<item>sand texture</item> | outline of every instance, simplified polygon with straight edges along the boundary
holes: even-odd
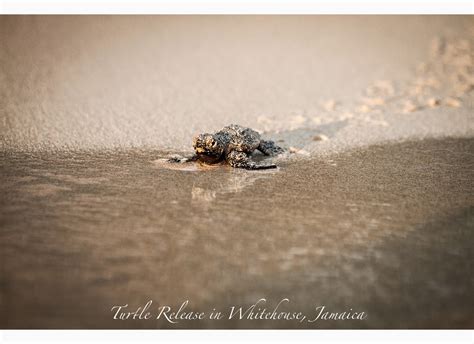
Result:
[[[473,194],[473,139],[449,139],[378,146],[331,156],[323,159],[288,162],[277,171],[265,173],[236,170],[222,166],[210,170],[180,171],[165,169],[156,164],[157,153],[75,154],[3,155],[0,214],[2,228],[0,240],[2,328],[107,328],[111,327],[190,328],[472,328]],[[367,312],[370,317],[365,321],[322,321],[311,325],[290,321],[211,321],[183,322],[173,325],[162,320],[114,322],[110,308],[115,304],[143,305],[150,298],[157,304],[177,305],[189,299],[189,310],[225,309],[233,305],[250,305],[261,297],[267,298],[272,306],[284,297],[292,300],[289,309],[311,313],[317,304],[341,312],[351,308]]]
[[[233,122],[273,134],[308,128],[330,139],[323,142],[303,142],[303,147],[309,152],[325,152],[390,140],[451,135],[471,137],[474,132],[474,117],[472,109],[474,22],[470,16],[239,16],[137,16],[9,17],[0,17],[0,144],[3,149],[24,151],[131,148],[190,150],[192,134],[217,130]],[[287,146],[295,145],[299,138],[298,133],[288,136]]]
[[[474,118],[473,103],[474,20],[470,16],[0,16],[0,328],[474,328],[473,301]],[[322,321],[312,324],[292,321],[214,320],[185,321],[173,325],[164,320],[113,321],[111,307],[121,303],[137,308],[152,298],[155,312],[159,305],[177,306],[189,299],[188,310],[200,311],[250,305],[263,296],[272,307],[285,297],[292,301],[284,309],[312,313],[320,304],[337,313],[352,309],[368,313],[365,321]],[[170,164],[164,160],[172,154],[189,155],[193,134],[214,131],[232,123],[250,126],[287,149],[285,154],[271,159],[279,168],[261,172],[233,169],[226,165]]]

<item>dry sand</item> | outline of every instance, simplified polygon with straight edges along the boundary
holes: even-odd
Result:
[[[8,150],[104,149],[137,147],[155,149],[190,150],[192,135],[198,132],[213,131],[231,123],[249,126],[270,133],[309,128],[328,137],[328,141],[304,143],[308,151],[325,152],[389,140],[435,136],[472,136],[474,130],[472,104],[474,19],[469,16],[190,16],[82,16],[70,17],[52,16],[0,17],[0,100],[0,146]],[[286,145],[292,146],[299,135],[292,135]]]

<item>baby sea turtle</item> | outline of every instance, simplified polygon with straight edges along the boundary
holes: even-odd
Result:
[[[266,140],[262,140],[259,133],[254,130],[238,125],[232,124],[213,134],[205,133],[194,137],[193,142],[193,146],[196,154],[187,161],[200,161],[208,164],[212,164],[225,161],[233,167],[252,170],[276,168],[275,164],[258,164],[250,160],[250,156],[256,149],[268,156],[272,156],[285,152],[282,148],[278,146],[272,141]]]

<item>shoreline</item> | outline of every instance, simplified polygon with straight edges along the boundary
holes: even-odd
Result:
[[[226,309],[234,305],[250,305],[261,297],[271,300],[289,298],[296,311],[311,312],[312,305],[325,305],[334,312],[350,308],[368,313],[367,321],[322,322],[318,328],[469,328],[473,325],[469,303],[473,204],[470,196],[474,190],[472,170],[474,139],[425,140],[387,145],[377,145],[320,159],[314,158],[285,162],[276,173],[257,173],[222,167],[195,173],[156,168],[152,162],[154,156],[129,154],[88,154],[64,159],[56,155],[3,159],[0,213],[1,224],[0,257],[4,264],[1,305],[8,317],[0,318],[3,328],[309,328],[298,323],[233,320],[226,322],[200,321],[173,325],[158,321],[113,321],[110,308],[115,304],[141,305],[144,299],[152,299],[174,307],[187,298],[193,306],[190,310]]]

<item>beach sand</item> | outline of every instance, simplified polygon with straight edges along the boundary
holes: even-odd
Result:
[[[472,306],[474,126],[473,98],[474,24],[471,16],[146,16],[1,16],[0,29],[0,328],[473,328]],[[292,153],[273,159],[279,169],[251,172],[223,166],[171,165],[162,161],[171,154],[190,154],[193,133],[215,131],[231,123],[251,126]],[[134,309],[153,299],[153,311],[166,304],[176,309],[188,299],[187,311],[228,311],[233,306],[246,308],[265,297],[270,310],[284,298],[291,300],[280,308],[315,316],[317,305],[333,312],[356,311],[368,314],[365,320],[301,322],[230,319],[168,322],[164,319],[114,321],[111,306],[127,304]]]
[[[137,151],[95,154],[15,154],[2,156],[1,213],[2,311],[1,328],[119,328],[124,327],[153,328],[472,328],[473,194],[474,141],[470,139],[443,139],[374,146],[320,158],[282,163],[280,170],[264,173],[235,170],[225,166],[193,171],[166,170],[155,163],[160,153]],[[137,308],[152,299],[155,312],[160,304],[176,306],[189,299],[188,310],[200,311],[227,310],[233,305],[249,306],[264,297],[272,308],[284,297],[292,302],[283,309],[315,314],[315,307],[321,305],[338,312],[354,309],[369,314],[365,321],[319,321],[310,324],[288,321],[200,320],[171,324],[163,320],[112,321],[111,306],[124,304]]]
[[[311,129],[329,137],[325,142],[301,142],[298,133],[287,135],[287,144],[313,152],[332,152],[389,140],[447,136],[471,136],[474,132],[473,95],[474,21],[471,16],[14,16],[2,16],[0,20],[1,63],[0,84],[0,146],[3,150],[26,151],[126,149],[137,148],[189,151],[193,134],[214,131],[232,123],[253,127],[273,137],[275,133]]]

